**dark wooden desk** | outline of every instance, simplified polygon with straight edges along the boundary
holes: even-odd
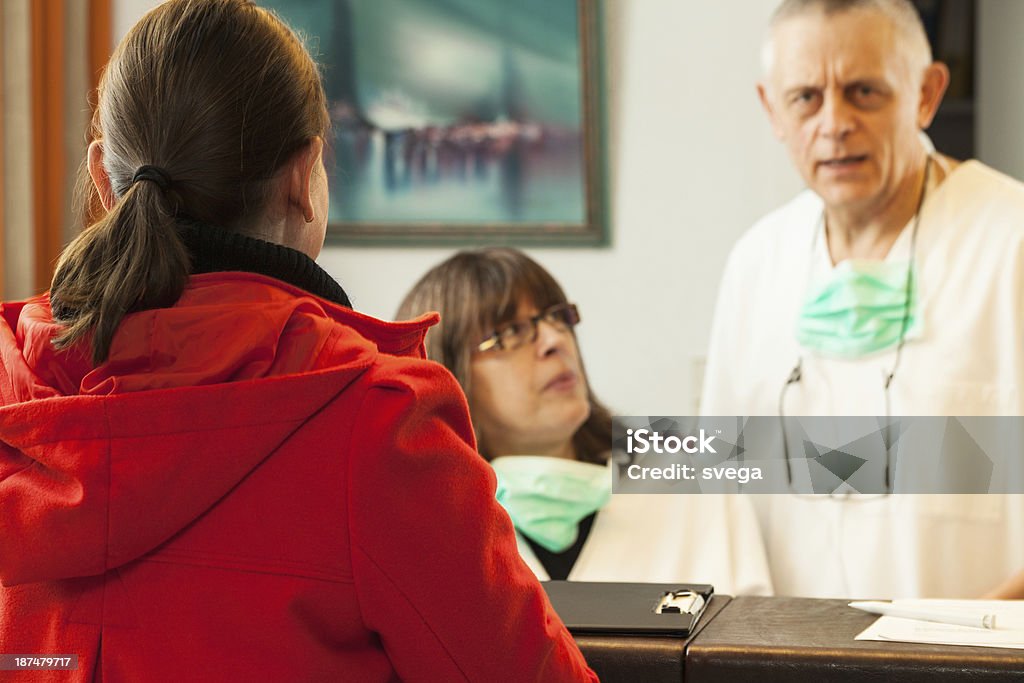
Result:
[[[632,683],[679,683],[683,680],[687,639],[677,637],[614,635],[574,634],[574,638],[592,669],[597,673],[603,683],[627,682]],[[715,595],[711,599],[698,625],[693,638],[719,614],[729,603],[731,597]]]
[[[735,597],[691,639],[686,648],[684,677],[685,683],[773,683],[777,682],[840,683],[852,682],[944,683],[948,681],[1024,681],[1024,650],[855,641],[854,637],[878,617],[849,608],[846,600],[820,600],[796,598]]]

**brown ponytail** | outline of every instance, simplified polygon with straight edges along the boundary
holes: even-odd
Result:
[[[106,359],[120,320],[130,312],[174,305],[182,293],[190,272],[190,259],[176,228],[181,218],[240,232],[252,231],[265,209],[272,179],[281,166],[314,137],[326,138],[330,126],[319,70],[296,36],[276,16],[246,0],[170,0],[145,15],[115,50],[101,81],[91,135],[103,144],[103,163],[115,200],[109,212],[101,212],[85,164],[80,171],[77,206],[88,226],[62,253],[49,291],[54,318],[66,327],[53,343],[63,349],[92,334],[92,358],[97,365]],[[169,184],[133,179],[140,166],[158,166],[171,179]]]
[[[177,232],[175,217],[162,190],[155,183],[142,181],[131,186],[107,215],[71,244],[61,255],[52,284],[51,297],[55,320],[66,325],[64,332],[53,341],[59,347],[66,347],[92,330],[93,363],[99,364],[106,358],[115,332],[123,316],[129,312],[173,305],[183,290],[190,268],[189,257]]]

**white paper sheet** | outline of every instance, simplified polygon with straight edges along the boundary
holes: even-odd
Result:
[[[923,599],[919,600],[894,600],[892,604],[904,607],[925,607],[933,609],[962,611],[966,613],[995,614],[997,629],[976,628],[888,616],[879,617],[873,624],[856,636],[855,640],[892,641],[937,644],[1024,649],[1024,605],[1024,601],[942,600]],[[1013,628],[999,627],[1000,623],[1014,626]]]

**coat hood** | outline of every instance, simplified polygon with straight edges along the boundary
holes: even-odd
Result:
[[[88,342],[57,352],[50,341],[57,332],[46,297],[0,306],[0,580],[4,585],[100,574],[149,553],[199,517],[282,445],[295,437],[312,417],[373,364],[379,353],[422,358],[425,330],[438,320],[436,313],[404,323],[386,323],[323,300],[277,280],[256,274],[232,272],[193,276],[175,306],[127,315],[116,333],[107,362],[92,368]]]

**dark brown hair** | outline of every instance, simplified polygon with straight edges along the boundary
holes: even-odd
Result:
[[[60,256],[50,293],[54,317],[66,327],[54,343],[63,348],[92,333],[92,357],[97,364],[106,359],[115,330],[126,313],[173,305],[182,293],[190,271],[189,256],[175,227],[182,218],[241,232],[265,210],[272,179],[281,166],[314,137],[325,137],[330,127],[323,88],[317,67],[294,33],[273,14],[247,0],[170,0],[146,14],[118,45],[101,79],[91,135],[103,145],[103,162],[116,201],[108,214],[102,211],[86,165],[80,171],[77,202],[87,227]],[[172,180],[167,188],[150,181],[131,182],[142,165],[158,166]]]
[[[468,398],[472,397],[470,366],[472,351],[495,326],[514,320],[521,302],[529,302],[540,310],[568,301],[562,289],[546,270],[519,250],[496,247],[460,252],[428,271],[406,296],[397,313],[398,319],[408,319],[429,311],[439,311],[441,322],[427,333],[426,342],[428,358],[439,362],[449,369],[459,382]],[[593,394],[587,381],[590,415],[572,438],[577,460],[602,464],[606,460],[612,439],[612,424],[610,412]],[[491,458],[486,442],[477,429],[480,453],[487,459]]]

